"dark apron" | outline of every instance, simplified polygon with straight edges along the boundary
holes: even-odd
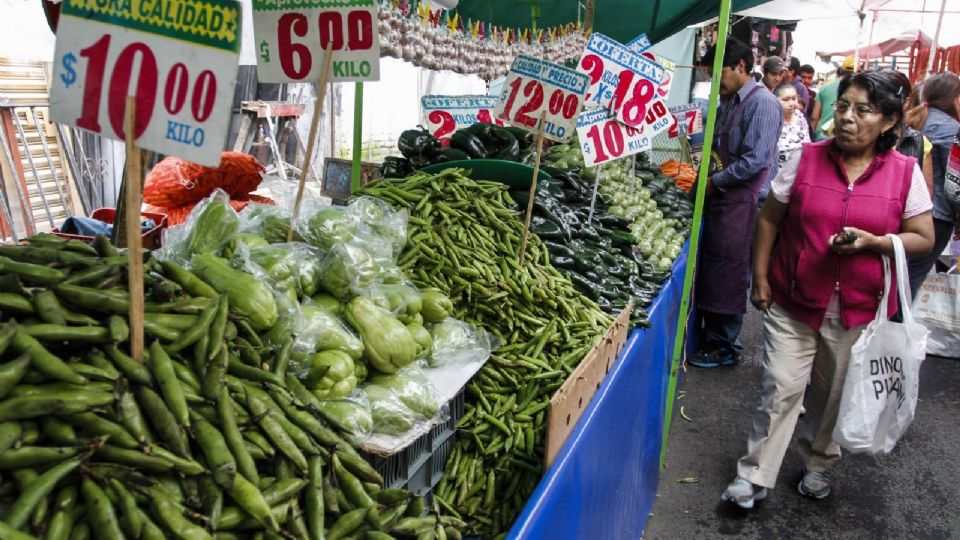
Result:
[[[703,227],[697,283],[697,304],[700,309],[714,313],[735,315],[745,314],[748,290],[750,286],[750,274],[752,239],[758,211],[758,193],[766,178],[768,170],[764,169],[748,182],[728,188],[724,191],[716,190],[706,201],[703,214]],[[758,86],[748,93],[728,117],[717,138],[718,155],[724,169],[732,164],[729,145],[729,132],[734,122],[739,118],[744,106],[761,87]]]

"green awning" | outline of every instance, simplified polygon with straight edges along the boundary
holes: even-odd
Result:
[[[642,33],[646,33],[654,44],[689,25],[705,21],[719,16],[720,0],[595,0],[593,30],[625,43]],[[509,28],[530,28],[534,25],[533,12],[540,12],[536,22],[537,29],[563,25],[577,21],[578,0],[532,0],[535,7],[531,8],[531,0],[461,0],[455,11],[465,20],[482,21]],[[766,2],[769,0],[737,0],[732,3],[734,11],[747,9]]]

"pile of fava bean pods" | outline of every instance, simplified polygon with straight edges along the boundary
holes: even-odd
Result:
[[[524,225],[503,183],[469,180],[461,170],[449,169],[436,175],[420,173],[401,179],[384,179],[365,187],[361,193],[380,198],[409,213],[408,243],[398,262],[418,287],[435,287],[451,297],[455,316],[484,328],[499,339],[500,346],[467,387],[465,414],[459,421],[456,443],[433,497],[444,507],[459,514],[468,525],[466,532],[486,537],[503,536],[521,511],[541,478],[547,427],[546,416],[551,397],[613,321],[575,288],[569,280],[550,265],[548,252],[540,240],[531,233],[523,264],[519,257]]]
[[[323,538],[459,538],[464,522],[404,489],[384,488],[381,476],[321,414],[316,398],[286,371],[292,337],[279,347],[266,346],[242,313],[229,305],[229,301],[184,269],[149,259],[144,264],[146,349],[142,363],[130,357],[126,256],[100,237],[91,245],[40,234],[21,246],[0,247],[0,538],[86,539]]]

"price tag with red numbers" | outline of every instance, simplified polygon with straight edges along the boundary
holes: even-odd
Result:
[[[675,138],[681,135],[691,135],[703,132],[702,112],[699,105],[695,103],[688,104],[670,108],[669,110],[676,120],[675,125],[670,128],[669,134],[670,138]]]
[[[628,113],[628,124],[638,128],[642,125],[649,104],[656,96],[656,90],[663,76],[663,69],[660,65],[605,35],[593,33],[588,40],[577,69],[590,77],[590,85],[585,102],[587,106],[612,107],[616,110],[626,109]]]
[[[502,121],[493,119],[492,113],[497,103],[497,96],[442,96],[432,95],[422,97],[421,102],[426,125],[431,134],[442,141],[450,138],[454,131],[478,123],[494,123],[498,125],[503,125]]]
[[[212,166],[218,166],[228,130],[239,58],[241,7],[235,0],[180,0],[170,3],[160,0],[141,0],[137,2],[95,2],[87,0],[63,0],[56,43],[50,97],[51,118],[56,122],[77,127],[108,137],[123,140],[127,96],[136,97],[135,143],[142,148]]]
[[[591,166],[646,151],[652,149],[651,137],[639,129],[624,125],[617,121],[612,112],[605,108],[596,108],[583,111],[578,117],[577,124],[577,132],[585,166]]]
[[[584,95],[589,83],[587,76],[574,70],[530,56],[520,55],[514,61],[508,74],[495,109],[494,117],[509,124],[533,131],[539,131],[541,114],[545,113],[543,127],[545,138],[556,141],[567,141],[574,133],[577,116],[581,109]]]
[[[378,2],[374,0],[253,0],[256,53],[258,57],[257,72],[260,82],[283,82],[318,81],[323,66],[325,50],[329,43],[333,56],[329,80],[335,82],[379,80]]]
[[[652,43],[649,39],[646,33],[644,33],[627,43],[627,47],[637,53],[643,53],[652,47]]]

